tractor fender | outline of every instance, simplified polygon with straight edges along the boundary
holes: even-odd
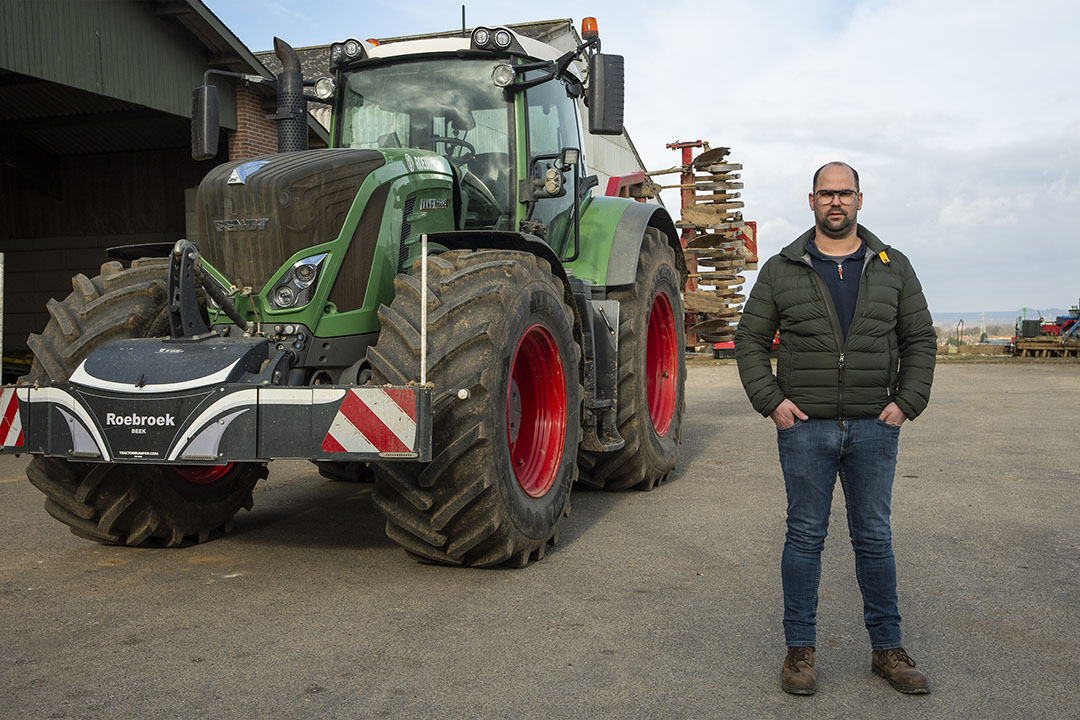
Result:
[[[616,226],[610,252],[606,283],[607,287],[629,285],[635,281],[637,265],[642,242],[646,228],[652,227],[660,231],[674,251],[678,271],[682,282],[685,287],[688,273],[678,231],[671,217],[664,207],[634,201],[629,203]]]
[[[428,232],[428,242],[441,245],[450,250],[487,248],[528,252],[544,259],[550,264],[552,273],[563,285],[565,302],[570,306],[573,312],[576,339],[581,340],[582,321],[577,304],[574,299],[571,282],[565,267],[557,254],[546,242],[535,236],[526,233],[507,231],[471,231]]]
[[[678,270],[684,286],[687,278],[687,270],[678,231],[666,209],[661,206],[612,197],[593,197],[582,214],[581,226],[582,232],[581,257],[571,265],[576,275],[596,284],[614,287],[630,285],[635,281],[637,263],[643,238],[647,228],[652,227],[659,231],[674,250]]]

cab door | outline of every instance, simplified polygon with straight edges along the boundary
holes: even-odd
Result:
[[[576,101],[568,95],[564,82],[553,80],[528,89],[525,93],[527,150],[529,160],[541,155],[556,155],[566,148],[582,148]],[[559,251],[566,247],[567,240],[572,232],[574,179],[571,173],[583,171],[584,163],[579,162],[567,172],[561,172],[565,193],[557,197],[542,197],[535,201],[528,219],[544,224],[548,244]],[[530,162],[526,170],[528,177],[540,177],[559,163],[554,159],[546,159],[535,163]]]

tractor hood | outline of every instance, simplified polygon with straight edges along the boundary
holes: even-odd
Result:
[[[197,242],[204,257],[231,282],[239,286],[248,285],[259,291],[288,258],[304,248],[333,240],[338,236],[360,186],[369,174],[386,163],[383,155],[375,150],[351,149],[328,149],[275,154],[223,164],[210,171],[199,185],[196,204]]]

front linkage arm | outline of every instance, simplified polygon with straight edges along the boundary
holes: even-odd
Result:
[[[197,246],[184,238],[176,242],[170,255],[168,278],[168,288],[170,331],[173,338],[195,338],[210,333],[197,302],[196,286],[200,286],[207,294],[239,327],[247,332],[249,324],[239,312],[229,298],[199,267],[201,259]]]

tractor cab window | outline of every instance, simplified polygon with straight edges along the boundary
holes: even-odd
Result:
[[[434,151],[446,157],[455,169],[461,183],[464,229],[510,230],[513,224],[512,161],[510,138],[512,105],[491,79],[493,64],[490,60],[464,60],[455,58],[418,60],[368,68],[346,75],[341,112],[339,146],[358,148],[415,148]]]
[[[565,84],[557,80],[552,80],[529,89],[526,93],[529,157],[547,154],[557,154],[564,148],[582,148],[583,144],[578,133],[579,124],[575,101],[567,95]],[[560,197],[537,199],[529,219],[541,222],[546,226],[548,243],[558,249],[571,228],[573,201],[573,178],[570,172],[563,173],[566,193]],[[535,164],[527,170],[534,175],[541,174],[557,162],[552,160]]]

